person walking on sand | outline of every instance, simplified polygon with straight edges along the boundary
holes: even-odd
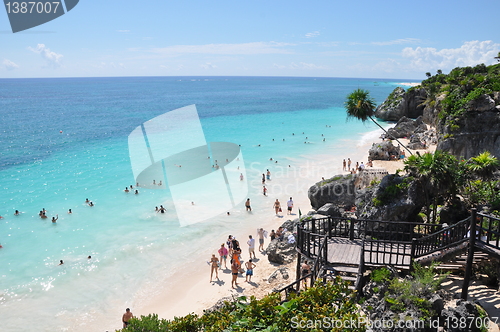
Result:
[[[219,249],[218,251],[220,258],[220,267],[222,270],[222,261],[224,261],[225,269],[227,269],[227,264],[226,262],[228,254],[228,250],[223,243]]]
[[[126,308],[126,312],[123,314],[122,319],[123,324],[123,328],[126,328],[129,324],[130,319],[134,317],[132,312],[131,312],[129,308]]]
[[[232,278],[232,282],[231,285],[233,289],[235,288],[234,286],[238,287],[237,279],[240,267],[240,265],[236,260],[232,260],[231,267]]]
[[[348,159],[348,163],[347,161],[348,169],[346,170],[350,171],[351,165],[351,161],[349,157]]]
[[[292,213],[292,209],[294,204],[293,203],[292,197],[291,196],[288,202],[287,200],[287,214],[291,215]]]
[[[251,282],[251,278],[253,274],[253,269],[257,266],[252,262],[251,258],[249,261],[245,263],[246,271],[246,278],[245,282]]]
[[[263,251],[264,250],[263,245],[264,247],[264,242],[265,230],[264,232],[263,228],[259,228],[257,232],[258,233],[259,241],[259,251]]]
[[[255,239],[252,238],[252,235],[249,235],[249,241],[248,239],[247,243],[249,247],[249,251],[250,259],[252,258],[252,254],[253,254],[253,258],[256,259],[255,252]]]
[[[252,211],[250,202],[250,198],[247,198],[246,202],[245,203],[246,211]]]
[[[273,206],[275,210],[277,216],[279,216],[279,212],[281,211],[281,207],[280,203],[278,199],[277,198]]]
[[[242,173],[240,173],[240,181],[243,181],[244,179],[244,177]]]
[[[347,160],[343,159],[343,171],[346,171],[346,161]]]
[[[267,196],[267,189],[264,185],[263,187],[263,195],[266,196]]]
[[[211,264],[211,269],[210,282],[212,282],[213,271],[214,273],[214,270],[216,274],[216,278],[219,280],[218,274],[219,260],[215,255],[216,254],[212,254],[212,256],[209,263]]]

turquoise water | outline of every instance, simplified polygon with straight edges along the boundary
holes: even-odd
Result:
[[[219,141],[240,144],[247,169],[256,161],[267,160],[271,157],[284,163],[299,162],[301,156],[324,152],[327,146],[346,150],[343,139],[355,140],[363,133],[375,129],[374,125],[352,121],[347,123],[343,103],[346,95],[357,87],[368,89],[377,102],[381,103],[399,81],[324,78],[209,77],[5,79],[0,79],[0,216],[0,243],[4,246],[0,251],[0,312],[2,331],[82,331],[120,328],[115,316],[119,316],[124,307],[152,294],[158,283],[165,282],[182,265],[194,258],[188,253],[207,246],[215,236],[226,233],[238,223],[238,219],[211,218],[207,222],[180,228],[168,190],[141,190],[139,195],[125,194],[122,189],[135,183],[130,166],[127,138],[132,130],[146,121],[165,112],[188,105],[196,104],[207,142]],[[155,214],[154,207],[161,204],[168,208],[165,215]],[[258,189],[250,187],[249,198],[259,194]],[[43,220],[37,214],[43,208],[49,217]],[[87,197],[96,205],[90,208],[84,201]],[[57,214],[59,218],[54,225],[49,219]],[[19,216],[14,216],[14,210],[22,211]],[[65,265],[57,266],[61,258]]]

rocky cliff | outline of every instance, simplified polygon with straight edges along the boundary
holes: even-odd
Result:
[[[410,89],[406,92],[402,87],[397,87],[382,104],[378,106],[375,112],[375,116],[380,119],[388,121],[398,121],[401,117],[416,118],[423,115],[424,105],[421,103],[427,98],[427,94],[424,88],[418,88]]]

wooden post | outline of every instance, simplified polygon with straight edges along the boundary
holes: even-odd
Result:
[[[349,238],[351,241],[354,240],[354,220],[352,219],[350,219],[350,223]]]
[[[410,263],[410,272],[413,272],[414,268],[413,263],[414,265],[415,254],[417,242],[417,240],[416,238],[412,238],[411,246]]]
[[[296,281],[298,281],[301,277],[301,256],[302,256],[300,252],[298,252],[297,257],[296,274]],[[296,291],[299,292],[300,290],[300,282],[298,282],[296,286]]]
[[[471,278],[472,270],[472,266],[474,257],[474,253],[476,237],[476,212],[477,212],[476,208],[473,208],[471,214],[470,226],[469,239],[469,244],[467,262],[462,290],[461,297],[463,300],[467,300],[468,296],[468,291],[469,283]]]

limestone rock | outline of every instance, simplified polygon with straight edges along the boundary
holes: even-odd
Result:
[[[389,135],[389,138],[397,138],[410,137],[414,132],[418,128],[422,129],[426,127],[422,120],[422,117],[418,117],[415,121],[404,116],[397,122],[395,127],[391,128],[387,131]],[[423,124],[425,127],[419,127]]]
[[[427,94],[424,88],[416,88],[405,91],[402,87],[397,87],[382,104],[378,106],[375,112],[375,117],[388,121],[397,121],[404,116],[411,118],[416,118],[422,115],[424,107],[421,102],[426,98]]]
[[[372,160],[390,160],[391,156],[391,155],[398,156],[399,156],[400,152],[398,148],[393,145],[391,141],[384,141],[382,142],[373,144],[369,151],[369,156],[368,158]]]
[[[470,111],[482,112],[487,111],[493,110],[495,107],[495,101],[489,95],[483,94],[477,99],[469,102],[467,106],[467,110]]]
[[[308,195],[312,207],[317,210],[318,209],[327,203],[331,203],[337,206],[353,206],[355,198],[354,183],[354,176],[350,174],[346,175],[338,175],[332,178],[317,183],[309,188]]]

